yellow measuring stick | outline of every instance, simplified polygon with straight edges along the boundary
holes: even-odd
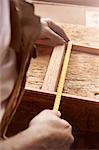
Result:
[[[69,41],[67,47],[67,49],[65,55],[62,69],[59,82],[57,90],[57,94],[55,100],[53,109],[54,111],[58,111],[60,105],[61,97],[64,85],[66,75],[67,71],[67,69],[68,65],[71,52],[72,48],[72,43],[73,42]]]

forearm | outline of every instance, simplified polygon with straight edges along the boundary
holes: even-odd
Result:
[[[2,141],[0,141],[0,150],[27,150],[27,149],[29,150],[38,149],[38,143],[40,140],[39,136],[35,136],[39,134],[36,134],[36,130],[32,129],[33,128],[29,128],[24,131],[12,137]]]

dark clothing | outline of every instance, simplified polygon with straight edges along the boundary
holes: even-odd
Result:
[[[26,79],[26,74],[29,64],[31,56],[31,52],[33,48],[33,43],[35,42],[39,35],[40,31],[40,18],[34,14],[34,9],[33,5],[23,1],[24,0],[19,0],[13,1],[15,0],[10,0],[10,6],[11,24],[11,42],[9,46],[10,47],[15,51],[17,59],[18,78],[16,82],[15,86],[12,92],[12,93],[8,99],[8,102],[4,116],[0,125],[0,137],[3,137],[12,118],[18,106],[21,101],[24,90],[25,83]]]

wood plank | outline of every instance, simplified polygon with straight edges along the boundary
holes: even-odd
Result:
[[[77,51],[91,54],[95,55],[99,55],[99,48],[94,48],[86,46],[80,45],[76,45],[74,44],[73,46],[73,50]]]
[[[61,69],[63,62],[64,55],[65,51],[65,45],[61,45],[63,46],[58,46],[54,48],[52,53],[48,68],[46,74],[44,81],[43,80],[42,90],[47,91],[56,91],[58,82]]]

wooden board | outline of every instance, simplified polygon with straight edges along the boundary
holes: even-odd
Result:
[[[65,45],[60,45],[62,46],[58,46],[54,48],[50,59],[49,66],[48,66],[46,74],[43,82],[42,89],[44,91],[56,91],[58,83],[61,70],[63,62],[65,51]]]

